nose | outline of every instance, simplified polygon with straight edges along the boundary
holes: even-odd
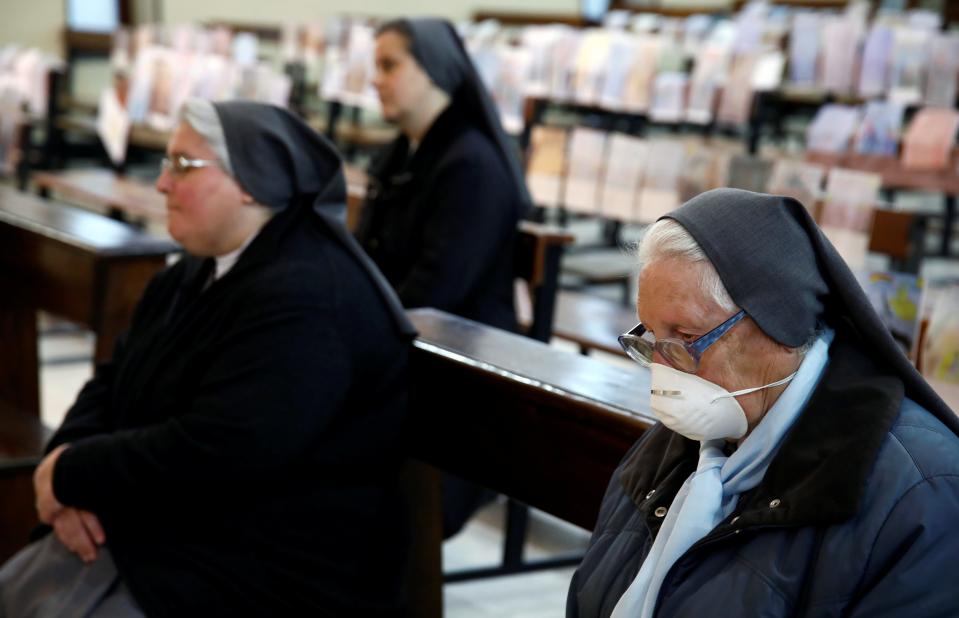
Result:
[[[155,184],[157,191],[163,194],[167,194],[172,188],[172,180],[170,172],[165,167],[161,172]]]
[[[652,356],[652,362],[659,364],[668,364],[665,358],[659,351],[659,350],[654,348]]]

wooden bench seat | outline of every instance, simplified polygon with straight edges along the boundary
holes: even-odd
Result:
[[[69,170],[34,172],[32,176],[33,182],[44,195],[52,193],[58,197],[76,204],[104,210],[114,218],[141,223],[146,222],[164,223],[166,219],[165,197],[152,186],[141,181],[123,176],[111,170],[101,168]]]
[[[0,186],[0,299],[0,340],[5,341],[0,353],[0,402],[34,414],[39,414],[39,397],[36,311],[42,309],[87,327],[96,334],[95,361],[109,358],[118,335],[128,324],[135,306],[152,276],[166,265],[167,255],[179,249],[175,243],[147,235],[117,221]]]
[[[419,309],[408,312],[420,335],[414,344],[410,452],[422,460],[506,494],[584,528],[592,529],[609,476],[625,452],[654,420],[648,408],[649,374],[640,367],[619,367],[552,348],[543,343],[431,309]]]

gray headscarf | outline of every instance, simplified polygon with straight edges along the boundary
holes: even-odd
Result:
[[[409,37],[410,52],[435,85],[451,96],[454,105],[462,106],[468,115],[478,124],[478,128],[492,140],[511,174],[521,199],[521,216],[531,207],[532,201],[526,186],[523,170],[515,149],[503,128],[496,107],[453,26],[447,20],[433,18],[401,19],[383,23],[378,32],[395,30]]]
[[[259,203],[274,209],[284,209],[288,207],[307,207],[320,203],[342,208],[345,203],[346,187],[340,156],[329,142],[288,110],[275,106],[247,101],[226,101],[213,104],[221,124],[232,174],[240,185]]]
[[[702,193],[662,218],[673,219],[683,226],[699,244],[716,269],[731,297],[769,337],[786,346],[796,347],[805,343],[815,330],[817,321],[823,320],[838,329],[843,322],[851,325],[874,358],[893,369],[903,382],[908,396],[934,414],[959,435],[959,419],[932,389],[905,356],[873,308],[852,272],[801,204],[792,198],[725,188]]]

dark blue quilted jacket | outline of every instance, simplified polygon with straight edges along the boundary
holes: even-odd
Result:
[[[668,573],[659,594],[655,616],[675,618],[820,616],[959,617],[959,438],[937,418],[903,395],[902,382],[874,365],[852,345],[836,339],[830,351],[830,362],[808,405],[785,440],[759,487],[741,496],[736,510],[680,558]],[[567,618],[607,617],[635,576],[680,485],[695,468],[699,445],[657,424],[632,448],[612,477],[588,551],[571,584],[567,605]]]

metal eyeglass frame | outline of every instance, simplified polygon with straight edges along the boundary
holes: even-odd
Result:
[[[190,170],[215,166],[219,166],[219,161],[210,159],[190,159],[184,156],[180,155],[175,157],[164,157],[161,161],[161,170],[169,170],[174,177],[180,177]]]
[[[649,366],[652,362],[652,352],[658,350],[669,363],[675,368],[685,372],[692,373],[697,370],[702,354],[714,343],[746,316],[745,310],[741,310],[718,326],[691,342],[685,342],[678,339],[668,338],[651,342],[641,337],[648,331],[642,323],[637,324],[634,328],[618,337],[619,343],[629,357],[643,366]],[[677,366],[669,353],[664,351],[666,342],[676,344],[686,351],[692,362],[690,369]],[[641,350],[648,347],[648,356]]]

